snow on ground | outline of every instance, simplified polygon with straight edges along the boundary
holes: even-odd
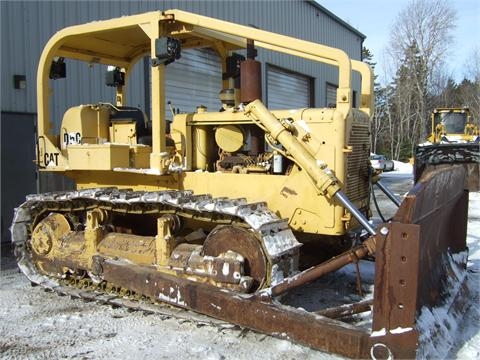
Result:
[[[394,168],[393,173],[398,174],[413,174],[413,168],[411,164],[397,161],[394,160]]]
[[[464,321],[460,327],[460,335],[457,340],[455,346],[449,354],[447,358],[466,359],[480,359],[480,298],[479,294],[480,290],[480,192],[470,193],[467,243],[469,248],[469,259],[467,267],[468,271],[468,279],[469,289],[471,293],[471,310],[463,317]]]

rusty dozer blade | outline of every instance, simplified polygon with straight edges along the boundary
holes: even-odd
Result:
[[[462,292],[466,289],[464,285],[467,256],[466,235],[468,192],[458,185],[464,183],[465,171],[461,166],[432,172],[418,182],[409,193],[391,222],[379,226],[377,235],[368,239],[361,245],[328,261],[285,280],[268,289],[264,289],[253,294],[243,294],[219,289],[207,284],[197,283],[122,261],[106,260],[102,263],[104,278],[109,282],[155,299],[195,311],[264,333],[298,342],[313,348],[353,358],[409,358],[429,356],[428,345],[434,336],[444,336],[441,330],[451,325],[440,323],[445,319],[437,318],[437,323],[430,321],[436,317],[435,309],[442,308],[453,314],[463,311]],[[324,275],[375,251],[375,286],[373,303],[369,300],[321,312],[311,312],[282,304],[275,296]],[[323,315],[331,313],[333,318],[341,317],[346,310],[348,314],[367,310],[373,305],[372,331]]]
[[[425,174],[408,194],[391,222],[380,229],[380,234],[385,235],[377,237],[375,286],[372,333],[371,339],[372,351],[384,352],[383,356],[391,354],[395,357],[408,358],[436,358],[439,347],[448,346],[449,331],[455,332],[456,326],[452,321],[461,318],[467,306],[466,268],[467,260],[466,232],[468,216],[468,191],[464,190],[465,170],[461,165],[445,168],[440,168]]]

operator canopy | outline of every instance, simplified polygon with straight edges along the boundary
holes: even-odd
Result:
[[[215,31],[202,28],[176,20],[174,15],[167,12],[156,11],[143,14],[123,17],[117,19],[95,22],[69,27],[59,32],[52,38],[50,46],[52,51],[51,56],[58,57],[72,58],[92,63],[99,63],[124,67],[128,67],[140,57],[150,52],[150,49],[155,49],[155,40],[162,37],[162,33],[168,33],[168,37],[174,37],[181,40],[181,48],[213,47],[224,52],[246,47],[246,39],[219,33]],[[223,40],[220,46],[219,37]]]

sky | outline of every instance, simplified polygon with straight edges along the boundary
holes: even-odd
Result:
[[[411,0],[315,0],[321,5],[368,37],[363,44],[374,54],[374,60],[377,64],[375,70],[381,82],[385,82],[385,71],[386,67],[385,52],[389,39],[391,29],[399,13],[409,4]],[[448,71],[456,82],[460,82],[466,75],[465,66],[474,49],[477,48],[480,54],[480,0],[449,0],[450,5],[454,7],[457,13],[457,20],[451,52],[446,62]]]

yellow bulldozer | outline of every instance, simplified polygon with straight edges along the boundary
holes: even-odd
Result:
[[[428,172],[438,167],[443,167],[457,164],[461,164],[466,169],[468,188],[471,191],[480,191],[480,138],[479,125],[473,120],[469,108],[466,107],[462,108],[437,108],[432,111],[429,130],[430,132],[426,142],[417,146],[415,150],[414,163],[414,175],[415,181],[421,178],[424,172]]]
[[[422,177],[401,203],[395,216],[386,223],[372,226],[370,204],[372,173],[370,166],[370,120],[373,110],[372,73],[366,64],[351,59],[339,49],[183,11],[168,9],[69,27],[58,32],[47,42],[39,61],[37,84],[38,127],[37,160],[39,171],[65,175],[75,181],[77,190],[29,195],[16,210],[11,230],[19,267],[32,282],[58,292],[101,301],[167,303],[323,350],[354,358],[424,356],[425,343],[420,320],[435,307],[445,306],[461,310],[467,257],[466,236],[468,193],[463,186],[466,171],[461,167],[435,170]],[[261,101],[261,65],[254,56],[257,47],[337,68],[338,86],[335,107],[270,110]],[[330,312],[312,312],[281,304],[281,295],[365,257],[375,260],[374,297],[366,303],[345,303],[340,310],[351,313],[372,309],[372,322],[370,330],[334,318]],[[194,48],[212,48],[222,60],[223,77],[219,85],[219,110],[211,112],[200,106],[194,113],[174,114],[170,124],[166,119],[165,75],[171,62],[182,62],[181,51]],[[77,105],[65,111],[60,127],[54,128],[51,113],[52,82],[67,75],[66,68],[70,61],[91,66],[108,66],[105,81],[115,89],[115,101]],[[147,55],[150,59],[151,116],[127,103],[125,94],[133,66]],[[353,108],[352,73],[361,76],[360,107]],[[240,69],[240,85],[227,70],[233,66]],[[244,60],[233,55],[246,50]]]

